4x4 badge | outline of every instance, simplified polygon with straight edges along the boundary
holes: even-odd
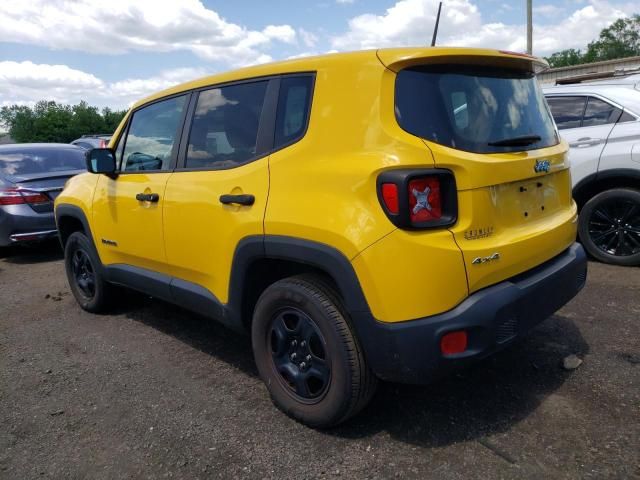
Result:
[[[476,257],[471,263],[475,265],[482,264],[494,261],[499,260],[501,257],[500,253],[496,252],[491,255],[484,257]]]
[[[549,160],[536,160],[536,162],[534,166],[534,171],[537,173],[548,173],[550,170],[551,164]]]
[[[431,189],[427,186],[423,192],[421,192],[414,188],[412,191],[412,193],[416,199],[416,204],[413,209],[413,214],[415,215],[420,211],[424,209],[431,211],[432,207],[429,202],[428,198]]]

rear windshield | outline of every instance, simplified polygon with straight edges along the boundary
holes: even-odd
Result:
[[[406,131],[421,138],[458,149],[478,153],[508,152],[535,149],[554,145],[559,142],[553,123],[541,90],[533,74],[524,72],[500,69],[445,65],[405,69],[398,73],[395,88],[395,112],[398,123]],[[501,145],[490,145],[497,142]]]
[[[60,149],[35,149],[31,150],[23,149],[8,150],[2,149],[0,152],[0,173],[6,175],[25,175],[56,172],[61,171],[80,170],[85,168],[84,150],[77,148],[64,148]]]

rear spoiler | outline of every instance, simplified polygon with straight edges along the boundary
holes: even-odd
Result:
[[[446,47],[431,47],[433,48],[397,49],[378,49],[376,55],[385,67],[397,73],[402,69],[418,65],[441,64],[455,64],[500,67],[520,70],[537,74],[549,68],[548,63],[543,59],[523,53],[485,49]]]

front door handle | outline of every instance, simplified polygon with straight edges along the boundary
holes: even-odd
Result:
[[[144,194],[146,193],[140,193],[136,194],[136,200],[137,200],[141,202],[145,202],[157,203],[159,200],[159,195],[156,193]]]
[[[249,206],[254,204],[255,200],[254,195],[248,194],[230,195],[232,194],[225,194],[221,195],[219,199],[221,203],[226,204],[236,204]]]

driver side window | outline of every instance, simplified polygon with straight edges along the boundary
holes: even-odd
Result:
[[[149,171],[168,170],[171,164],[173,148],[179,133],[177,129],[180,125],[187,97],[184,95],[151,104],[138,110],[133,114],[125,143],[121,170],[129,172],[134,171]]]

